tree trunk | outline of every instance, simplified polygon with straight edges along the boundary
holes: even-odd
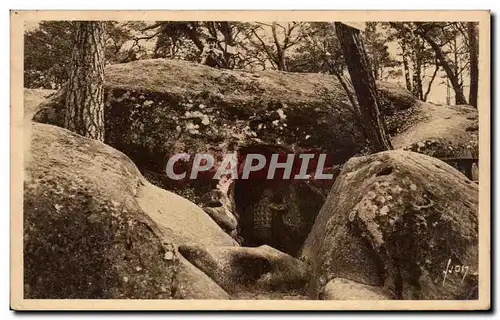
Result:
[[[373,65],[374,63],[373,70],[373,75],[374,79],[379,79],[379,68],[380,70],[378,63],[376,56],[375,58],[374,56],[373,61]]]
[[[366,125],[365,131],[367,132],[373,151],[377,152],[392,149],[392,145],[386,135],[379,111],[379,105],[376,86],[366,53],[361,40],[359,31],[336,21],[335,25],[336,33],[343,51],[346,62],[353,86],[355,90],[361,114]]]
[[[67,86],[66,103],[65,127],[70,130],[83,136],[97,140],[104,141],[104,91],[103,87],[104,81],[104,35],[102,22],[94,21],[80,21],[74,22],[75,26],[74,45],[71,60],[69,81]]]
[[[447,91],[446,100],[446,104],[449,105],[451,104],[451,98],[449,78],[446,78],[446,85]]]
[[[458,54],[457,39],[455,38],[454,37],[452,42],[453,46],[453,60],[454,64],[453,65],[454,69],[454,73],[457,77],[457,80],[461,89],[462,91],[463,89],[463,81],[462,83],[459,77],[459,70],[460,70]],[[455,104],[459,104],[456,100],[455,103]],[[458,96],[455,96],[455,101],[457,97]]]
[[[412,85],[410,76],[409,63],[408,64],[407,49],[406,40],[407,39],[403,38],[401,43],[402,55],[404,72],[406,84],[406,87],[409,92],[412,92]]]
[[[276,28],[277,23],[275,21],[272,25],[272,33],[275,44],[276,50],[276,61],[278,69],[278,70],[283,71],[287,71],[285,60],[285,50],[281,45],[277,36],[277,26]]]
[[[420,40],[418,37],[415,37],[414,44],[414,57],[415,61],[414,66],[415,66],[413,76],[413,90],[414,96],[418,99],[422,100],[423,98],[422,79],[422,73],[421,75],[422,67],[422,50]]]
[[[279,70],[283,71],[287,71],[287,69],[286,65],[284,52],[282,51],[278,57],[279,60],[278,63]]]
[[[439,70],[439,63],[437,59],[436,59],[435,63],[435,67],[434,72],[428,84],[428,86],[426,91],[423,97],[423,101],[426,101],[429,94],[430,93],[433,82]]]
[[[200,38],[200,34],[198,33],[196,29],[197,25],[195,24],[198,22],[189,22],[184,24],[183,23],[182,27],[184,31],[188,36],[193,43],[195,44],[198,49],[198,50],[203,51],[204,47],[204,45]]]
[[[348,86],[345,82],[340,73],[335,70],[332,71],[336,77],[346,93],[346,94],[354,109],[357,110],[359,109],[357,103]]]
[[[234,43],[234,38],[232,29],[228,21],[222,21],[221,22],[217,22],[218,30],[223,34],[225,46],[223,47],[219,44],[224,55],[223,68],[230,69],[234,68],[234,64],[233,55],[228,52],[228,46],[234,47],[232,46],[236,45]]]
[[[469,104],[477,108],[478,90],[478,48],[477,27],[475,22],[468,22],[467,24],[468,28],[468,32],[470,49],[470,85]]]
[[[340,83],[346,93],[347,96],[352,106],[352,112],[354,116],[356,122],[362,129],[365,136],[368,136],[368,133],[366,132],[362,117],[360,111],[359,105],[351,91],[343,76],[337,71],[335,69],[332,71]]]
[[[454,67],[450,66],[451,61],[447,59],[438,44],[423,30],[419,30],[418,33],[432,48],[434,51],[438,60],[445,71],[448,79],[449,79],[453,88],[455,92],[455,96],[456,104],[467,104],[462,88],[460,84],[456,73],[454,73]]]

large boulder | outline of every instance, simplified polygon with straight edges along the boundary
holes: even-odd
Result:
[[[478,158],[478,120],[479,120],[477,108],[465,105],[438,105],[431,103],[420,103],[416,109],[418,114],[414,123],[401,133],[392,138],[392,143],[395,148],[400,148],[429,155],[435,157],[467,157]]]
[[[181,197],[152,185],[143,178],[132,161],[122,153],[98,141],[87,139],[61,128],[42,124],[33,124],[32,129],[25,127],[26,146],[25,155],[24,208],[24,273],[26,298],[124,298],[147,299],[188,298],[225,299],[228,295],[203,273],[197,271],[178,255],[177,246],[185,242],[208,243],[215,245],[235,246],[236,242],[220,229],[201,208]]]
[[[304,245],[300,258],[311,265],[313,278],[309,284],[309,294],[311,298],[331,296],[331,287],[325,288],[328,283],[336,278],[345,279],[365,285],[383,288],[383,296],[390,295],[397,299],[473,299],[477,297],[478,247],[478,186],[449,165],[435,158],[412,152],[396,150],[350,159],[344,166],[329,194]]]
[[[274,71],[253,72],[222,70],[180,60],[155,59],[135,61],[130,63],[111,65],[105,69],[106,121],[106,143],[128,155],[138,166],[148,179],[163,187],[196,201],[205,193],[214,188],[217,183],[209,177],[195,181],[173,181],[165,177],[164,171],[167,158],[175,153],[184,152],[191,155],[198,152],[217,152],[223,154],[247,142],[289,144],[330,154],[338,165],[365,148],[366,140],[355,112],[341,86],[333,76],[318,74],[290,73]],[[64,90],[62,90],[40,106],[33,120],[61,126],[64,119]],[[399,98],[403,89],[390,86],[380,86],[388,100],[397,95],[398,99],[394,104],[405,102],[398,110],[406,108],[409,100]]]
[[[386,133],[392,137],[401,133],[418,120],[419,108],[420,103],[408,90],[397,83],[393,83],[382,81],[377,81],[377,86],[379,93],[380,113],[385,124]]]
[[[371,286],[363,284],[350,280],[342,278],[332,278],[326,285],[322,293],[322,299],[327,300],[389,300],[393,298],[389,294],[379,287]]]
[[[384,107],[390,106],[391,113],[400,110],[408,109],[416,104],[417,100],[407,89],[403,87],[398,83],[394,83],[382,81],[377,81],[376,83],[383,110],[381,111],[385,112]]]
[[[479,124],[478,109],[471,106],[465,105],[440,105],[422,102],[411,108],[412,116],[405,119],[412,119],[403,129],[401,133],[392,138],[392,143],[395,148],[416,152],[439,158],[451,165],[474,181],[478,181],[479,177],[478,172],[479,144],[479,139],[478,134]]]
[[[181,255],[179,255],[180,262],[177,270],[174,285],[175,291],[171,297],[175,299],[197,299],[195,300],[207,299],[228,300],[232,298],[227,292],[218,285],[206,274],[204,272],[193,265]]]
[[[362,125],[343,88],[332,75],[293,73],[273,71],[253,72],[222,70],[184,61],[157,59],[107,66],[105,73],[105,99],[106,143],[129,156],[148,180],[158,186],[176,193],[200,205],[223,229],[239,240],[242,234],[246,245],[269,244],[287,253],[295,255],[303,243],[325,198],[321,192],[330,188],[333,180],[327,181],[317,188],[312,181],[302,181],[294,185],[283,183],[277,187],[274,183],[236,182],[234,197],[234,212],[226,205],[204,204],[207,193],[214,193],[219,183],[213,176],[216,170],[202,172],[197,179],[172,180],[164,173],[167,161],[174,153],[186,153],[192,157],[184,169],[189,173],[195,153],[212,153],[219,164],[228,152],[246,153],[249,145],[254,152],[261,154],[276,152],[276,148],[269,149],[269,145],[294,149],[296,153],[327,153],[327,167],[333,170],[352,156],[364,152],[366,145]],[[61,90],[41,106],[34,117],[35,121],[63,125],[65,91]],[[411,94],[401,87],[380,82],[385,111],[389,105],[396,113],[411,110]],[[266,219],[274,224],[271,236],[257,236],[254,227],[255,217]],[[272,189],[279,189],[273,202],[286,204],[278,210],[265,209],[267,198],[261,196]],[[385,112],[389,120],[394,112]],[[395,127],[400,127],[396,121],[392,121]]]

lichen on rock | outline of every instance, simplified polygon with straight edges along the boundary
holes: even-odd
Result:
[[[144,179],[133,162],[122,153],[100,142],[82,137],[67,130],[53,126],[35,123],[25,131],[31,133],[25,165],[24,200],[24,298],[47,299],[67,298],[82,299],[170,299],[174,297],[223,298],[228,296],[212,280],[188,267],[178,254],[177,247],[182,242],[200,242],[218,245],[237,246],[236,242],[226,234],[196,205],[172,193],[155,187]],[[185,287],[198,288],[190,291]]]
[[[161,187],[191,196],[191,200],[198,201],[200,197],[214,187],[209,178],[202,184],[179,183],[166,178],[164,172],[167,159],[175,153],[184,152],[191,155],[200,152],[205,152],[210,148],[218,148],[224,153],[230,149],[250,142],[292,144],[305,148],[316,149],[332,155],[339,165],[366,147],[366,140],[345,93],[335,77],[329,75],[288,73],[268,71],[250,73],[242,71],[218,70],[179,60],[155,59],[108,66],[105,71],[105,101],[106,143],[128,155],[146,176]],[[35,121],[63,126],[65,88],[40,106],[34,117]],[[405,96],[404,89],[381,85],[381,90],[396,90],[400,93],[387,93],[388,98]],[[393,102],[398,110],[407,108],[412,100],[399,98]]]
[[[314,280],[310,283],[310,293],[313,298],[321,292],[328,281],[336,277],[349,279],[357,282],[392,290],[395,298],[402,299],[469,299],[477,294],[478,242],[478,190],[476,185],[450,166],[437,159],[406,151],[388,151],[364,157],[354,158],[345,164],[330,193],[305,243],[301,257],[313,265]],[[468,266],[470,272],[463,282],[460,275],[449,276],[443,286],[443,272],[449,259],[456,265]]]

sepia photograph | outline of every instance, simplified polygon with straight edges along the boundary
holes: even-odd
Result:
[[[490,11],[273,12],[49,11],[11,11],[11,151],[11,308],[18,310],[339,310],[436,310],[490,309]]]

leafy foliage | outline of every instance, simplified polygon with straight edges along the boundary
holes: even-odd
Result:
[[[351,85],[346,76],[344,60],[332,22],[279,22],[191,21],[106,21],[106,64],[126,63],[135,60],[157,58],[178,59],[197,62],[209,36],[217,39],[217,47],[224,55],[222,68],[252,70],[272,69],[293,72],[329,73],[336,76],[348,91]],[[435,84],[449,86],[447,99],[451,99],[450,91],[454,91],[459,102],[464,103],[459,97],[468,86],[467,80],[470,73],[470,38],[467,22],[367,22],[365,30],[361,34],[374,76],[378,80],[395,80],[406,84],[407,89],[421,100],[426,100]],[[41,21],[36,28],[25,31],[25,87],[57,89],[67,80],[72,44],[72,23],[68,21]]]
[[[387,80],[388,76],[393,76],[399,73],[390,72],[394,68],[399,66],[401,63],[391,56],[388,49],[386,33],[386,28],[382,25],[376,22],[367,22],[365,31],[364,33],[365,47],[367,54],[370,58],[375,79],[380,80]],[[383,75],[386,70],[388,72],[386,76]]]
[[[70,22],[64,21],[42,21],[36,29],[26,32],[24,39],[24,79],[25,87],[32,88],[37,88],[54,89],[58,88],[67,80],[72,47],[71,41],[72,37],[72,26]]]

